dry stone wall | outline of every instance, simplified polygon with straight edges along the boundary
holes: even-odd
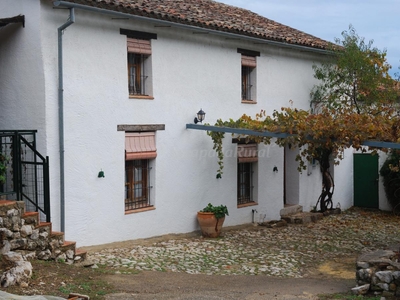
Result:
[[[362,294],[371,293],[380,294],[387,297],[400,297],[400,263],[397,261],[400,261],[399,253],[391,250],[378,250],[378,251],[362,254],[357,261],[357,269],[356,273],[357,287],[352,290],[356,294]]]

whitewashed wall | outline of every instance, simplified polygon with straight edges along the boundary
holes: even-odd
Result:
[[[283,106],[292,106],[307,109],[309,105],[309,94],[314,83],[312,64],[321,57],[301,52],[239,41],[234,41],[211,35],[194,35],[188,30],[169,28],[159,28],[138,21],[116,20],[108,16],[76,10],[76,22],[64,32],[64,82],[66,202],[66,239],[77,241],[79,246],[100,244],[172,233],[182,233],[197,230],[196,212],[210,203],[227,205],[231,215],[226,219],[226,226],[251,223],[253,209],[265,214],[268,220],[280,218],[279,212],[283,205],[283,150],[275,145],[260,145],[267,155],[259,158],[256,196],[259,205],[238,209],[236,205],[237,164],[235,157],[227,155],[222,179],[215,178],[218,167],[211,140],[204,131],[186,130],[185,123],[192,123],[197,111],[201,108],[206,112],[206,121],[212,124],[218,119],[238,118],[244,113],[253,116],[263,108],[269,114]],[[30,103],[39,103],[41,120],[36,120],[36,116],[29,116],[17,126],[25,126],[29,119],[35,119],[34,125],[45,131],[46,151],[51,160],[52,185],[51,189],[53,222],[55,230],[59,229],[60,212],[58,178],[59,171],[58,158],[57,55],[57,28],[68,19],[68,10],[54,10],[43,0],[39,26],[31,29],[41,30],[39,46],[43,47],[41,67],[29,60],[30,68],[38,70],[37,84],[46,90],[29,98]],[[158,156],[155,163],[153,189],[156,210],[126,215],[124,211],[124,132],[116,131],[119,124],[165,124],[165,131],[157,131],[156,138]],[[127,85],[126,36],[119,34],[120,28],[157,33],[159,38],[152,41],[153,91],[154,100],[129,99]],[[242,104],[240,99],[241,73],[241,58],[237,48],[261,51],[261,56],[257,58],[257,104]],[[300,204],[307,208],[319,198],[321,178],[319,172],[295,174],[300,177]],[[228,133],[224,142],[225,150],[234,153],[236,145],[231,143],[231,137]],[[27,17],[38,19],[39,13],[26,12]],[[22,53],[28,52],[26,43],[20,43]],[[96,177],[100,170],[105,171],[105,178]],[[273,166],[278,166],[279,173],[273,173]]]
[[[21,23],[10,24],[0,29],[0,128],[4,130],[38,129],[38,139],[45,140],[46,133],[45,120],[45,104],[44,100],[45,90],[43,72],[43,64],[40,33],[40,22],[38,22],[40,15],[40,2],[36,1],[12,0],[2,0],[0,4],[0,18],[8,18],[20,15],[26,15],[25,22],[25,28],[23,28]],[[38,147],[40,151],[44,150],[43,144],[39,144]]]

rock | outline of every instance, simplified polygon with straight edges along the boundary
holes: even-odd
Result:
[[[65,298],[62,298],[54,296],[42,296],[38,295],[34,296],[25,296],[14,295],[9,293],[3,292],[5,291],[0,291],[0,299],[3,300],[65,300]]]
[[[45,260],[49,260],[51,257],[51,251],[48,249],[44,251],[42,251],[39,253],[38,254],[38,259]]]
[[[23,256],[21,254],[13,252],[9,252],[4,254],[3,255],[3,259],[10,263],[14,266],[3,274],[0,279],[1,286],[6,287],[17,284],[20,284],[28,279],[32,276],[32,266],[30,262],[24,260]]]
[[[385,283],[390,283],[393,279],[392,272],[390,271],[378,271],[380,272],[376,272],[375,274],[378,278],[381,281]]]
[[[266,222],[261,223],[258,225],[263,226],[264,226],[268,228],[274,228],[287,226],[287,224],[286,220],[282,219],[280,220],[274,220]]]
[[[3,254],[3,259],[7,261],[8,262],[14,263],[19,261],[23,261],[24,260],[23,256],[19,253],[15,252],[10,252]]]
[[[357,264],[357,268],[366,269],[370,267],[369,263],[368,262],[358,261]]]
[[[22,237],[26,237],[32,234],[33,230],[32,231],[32,226],[30,225],[23,225],[21,228],[21,232],[20,230]]]
[[[376,286],[385,291],[389,291],[389,285],[386,283],[378,283]]]
[[[359,295],[364,295],[368,293],[370,286],[370,284],[366,284],[364,285],[352,288],[351,291],[354,293],[352,294]]]
[[[3,246],[0,250],[0,253],[3,254],[9,252],[11,249],[11,245],[9,241],[5,240],[3,242]]]
[[[66,255],[68,259],[73,259],[74,257],[74,251],[70,249],[66,251]]]
[[[81,294],[74,293],[70,293],[68,297],[68,299],[74,299],[85,300],[89,300],[90,298],[89,296]]]

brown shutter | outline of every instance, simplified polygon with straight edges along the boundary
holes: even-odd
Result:
[[[145,132],[141,133],[125,133],[125,144],[126,160],[152,159],[157,157],[155,138],[155,132]]]
[[[127,38],[127,44],[128,52],[131,53],[143,54],[147,55],[151,55],[151,47],[150,40],[144,40],[131,38]]]
[[[243,55],[241,56],[242,66],[252,67],[255,68],[256,66],[256,57],[249,56]]]
[[[257,144],[239,144],[237,147],[237,153],[238,161],[239,163],[256,162],[258,161],[257,148]]]

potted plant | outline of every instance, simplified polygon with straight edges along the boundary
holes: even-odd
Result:
[[[206,207],[197,213],[197,219],[199,223],[203,237],[209,237],[214,238],[219,236],[221,232],[222,226],[224,222],[226,215],[229,215],[227,207],[225,205],[213,206],[210,202]]]

